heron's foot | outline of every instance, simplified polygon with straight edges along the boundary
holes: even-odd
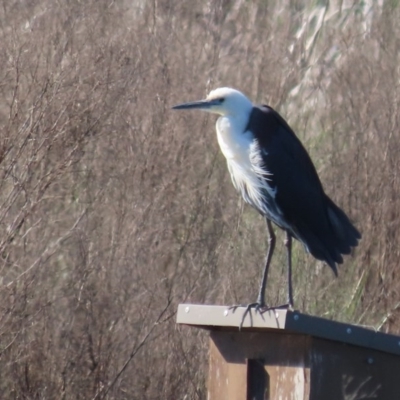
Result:
[[[240,331],[243,326],[243,324],[247,315],[250,317],[250,321],[251,327],[253,324],[253,319],[251,311],[253,308],[255,312],[259,312],[262,318],[264,319],[263,314],[266,312],[277,310],[287,310],[294,311],[293,304],[289,303],[289,302],[281,305],[275,306],[267,306],[257,301],[258,302],[251,303],[247,305],[234,305],[229,307],[228,310],[232,310],[233,314],[237,308],[244,307],[246,308],[244,312],[239,327]]]
[[[279,306],[264,307],[262,311],[264,313],[268,311],[281,310],[285,310],[294,311],[294,309],[293,304],[289,303],[284,303],[286,304],[278,305]]]
[[[232,310],[233,314],[235,312],[237,308],[241,307],[245,307],[246,308],[243,314],[240,325],[239,326],[239,330],[241,330],[243,326],[243,324],[247,315],[249,315],[250,319],[250,324],[252,327],[253,323],[253,319],[251,311],[254,307],[254,312],[259,312],[262,318],[264,319],[263,314],[266,310],[267,312],[267,308],[264,303],[259,302],[255,302],[247,305],[234,305],[229,307],[228,310]]]

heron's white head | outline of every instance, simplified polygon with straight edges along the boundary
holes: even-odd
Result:
[[[238,116],[251,114],[250,113],[253,106],[251,102],[244,94],[237,90],[226,87],[222,87],[214,90],[210,92],[206,99],[193,102],[180,104],[172,108],[175,109],[197,109],[221,115],[222,116]]]

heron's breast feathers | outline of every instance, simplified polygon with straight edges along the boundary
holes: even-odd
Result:
[[[245,201],[265,215],[269,215],[271,210],[271,203],[275,197],[276,193],[276,189],[270,186],[271,174],[265,167],[260,149],[257,141],[253,139],[247,148],[246,156],[239,159],[227,159],[228,167],[234,187],[241,194]]]

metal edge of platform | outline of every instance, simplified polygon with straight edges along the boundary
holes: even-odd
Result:
[[[297,311],[279,310],[273,310],[260,314],[252,309],[251,316],[247,315],[242,326],[242,331],[266,329],[282,330],[340,342],[390,353],[400,355],[400,336],[393,335],[375,331],[364,327],[330,320],[301,313]],[[230,309],[229,306],[189,304],[179,304],[177,314],[177,323],[187,325],[195,326],[207,329],[227,329],[238,330],[246,307],[239,307],[235,310]]]
[[[188,304],[179,304],[177,314],[177,323],[182,324],[200,326],[204,328],[219,327],[224,327],[239,328],[246,307],[239,307],[234,310],[227,306],[210,305]],[[242,325],[242,329],[251,328],[262,328],[285,329],[286,316],[287,310],[280,310],[268,311],[262,314],[255,312],[253,308],[246,317]]]
[[[285,327],[285,329],[299,333],[306,334],[312,336],[336,341],[344,343],[381,351],[393,354],[400,355],[400,336],[380,332],[373,329],[357,325],[334,321],[314,316],[304,314],[297,312],[288,312]]]

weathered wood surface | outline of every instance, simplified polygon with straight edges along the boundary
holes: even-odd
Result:
[[[177,323],[191,325],[210,330],[210,357],[208,387],[208,400],[226,399],[231,400],[347,400],[370,399],[389,400],[400,399],[400,337],[373,331],[362,327],[340,323],[285,310],[276,310],[262,315],[253,313],[252,318],[247,317],[242,329],[238,328],[244,308],[238,309],[234,313],[226,307],[218,306],[186,305],[179,305]]]

